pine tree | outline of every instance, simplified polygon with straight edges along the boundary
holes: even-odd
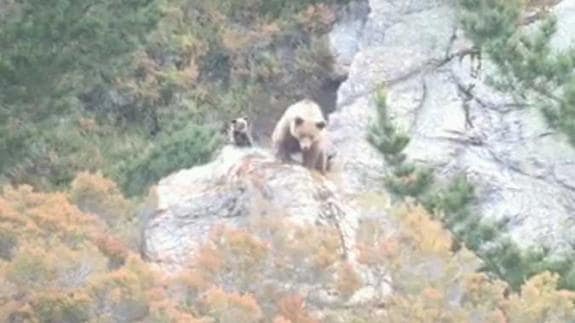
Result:
[[[491,83],[500,89],[514,94],[519,101],[529,106],[539,107],[550,124],[566,134],[571,143],[575,145],[575,49],[557,50],[550,44],[557,29],[557,19],[552,15],[546,15],[535,28],[526,29],[522,27],[522,14],[525,8],[522,0],[458,0],[461,25],[470,39],[498,67],[499,75],[491,76]]]
[[[433,175],[431,170],[426,168],[420,167],[406,161],[406,156],[403,152],[411,140],[407,135],[401,132],[393,123],[388,115],[387,96],[385,90],[382,88],[377,91],[375,99],[377,111],[377,119],[370,127],[368,133],[368,141],[381,153],[388,164],[392,169],[392,174],[386,178],[386,185],[391,191],[401,197],[406,196],[416,197],[424,193],[429,187],[433,180]]]

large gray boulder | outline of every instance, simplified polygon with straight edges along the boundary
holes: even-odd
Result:
[[[388,88],[390,112],[396,123],[410,134],[412,139],[407,149],[408,157],[415,162],[435,168],[442,179],[457,173],[465,173],[476,185],[478,198],[475,208],[476,215],[489,219],[509,221],[509,232],[514,239],[523,245],[542,244],[556,248],[569,248],[575,236],[575,151],[562,135],[547,127],[538,111],[515,105],[509,97],[487,86],[483,78],[493,71],[488,62],[483,62],[484,68],[478,79],[471,78],[471,63],[468,57],[460,56],[471,47],[457,27],[453,0],[368,0],[369,12],[365,17],[359,10],[342,20],[331,35],[331,45],[340,69],[348,72],[348,78],[339,89],[337,110],[330,117],[330,130],[338,147],[344,181],[349,184],[347,192],[354,195],[381,189],[382,178],[386,170],[381,158],[365,140],[368,122],[375,115],[374,90],[383,83]],[[564,1],[555,8],[559,21],[558,45],[569,43],[575,21],[573,1]],[[469,90],[471,83],[476,86]]]
[[[206,239],[211,229],[220,224],[237,227],[245,226],[252,215],[275,217],[289,217],[293,223],[334,226],[340,233],[343,251],[352,258],[354,235],[357,224],[357,216],[354,210],[347,205],[332,181],[299,165],[279,163],[268,151],[255,148],[240,148],[226,145],[213,161],[204,165],[177,172],[161,180],[154,191],[154,204],[144,228],[144,253],[149,260],[170,271],[176,271],[184,265]]]

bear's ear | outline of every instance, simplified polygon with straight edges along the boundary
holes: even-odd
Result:
[[[318,122],[316,123],[316,127],[321,130],[325,128],[326,127],[326,123],[323,121]]]
[[[245,115],[242,119],[246,122],[250,121],[248,120],[250,119],[246,116]]]
[[[231,124],[235,124],[234,125],[237,123],[237,119],[235,119],[231,121]]]
[[[302,125],[304,121],[301,117],[295,117],[295,125],[298,126]]]

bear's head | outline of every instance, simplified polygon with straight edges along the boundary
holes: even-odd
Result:
[[[241,117],[231,121],[230,126],[233,131],[240,132],[244,133],[248,131],[248,118],[246,117]]]
[[[310,149],[314,143],[318,141],[324,133],[326,126],[325,120],[306,120],[304,117],[296,116],[293,120],[290,126],[290,131],[292,136],[298,140],[300,147],[304,152]]]

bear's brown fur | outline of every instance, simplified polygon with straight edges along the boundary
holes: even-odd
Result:
[[[306,99],[292,105],[288,107],[276,125],[272,135],[272,141],[275,153],[278,158],[283,161],[291,161],[291,154],[302,152],[302,164],[309,169],[315,169],[323,173],[329,171],[331,162],[333,155],[328,151],[329,147],[329,142],[327,136],[326,127],[327,123],[323,115],[319,106],[313,101]]]
[[[253,141],[251,137],[250,130],[250,126],[247,117],[243,117],[232,120],[229,124],[228,127],[228,136],[230,143],[235,145],[239,147],[249,147],[253,146]]]

